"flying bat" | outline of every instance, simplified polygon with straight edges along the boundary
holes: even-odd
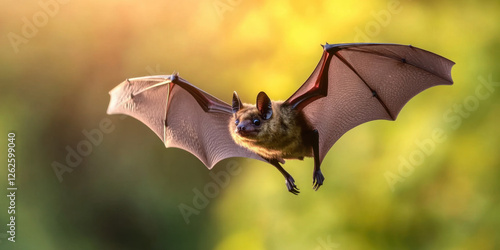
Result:
[[[288,159],[302,159],[306,157],[314,157],[313,189],[318,190],[325,180],[320,167],[326,154],[338,139],[349,130],[363,123],[378,119],[395,120],[403,106],[415,95],[432,86],[453,84],[451,76],[452,61],[433,53],[408,45],[364,43],[322,45],[323,53],[319,62],[309,78],[286,101],[272,101],[263,91],[258,94],[255,105],[243,103],[235,91],[230,105],[198,88],[176,74],[131,78],[126,80],[110,91],[111,100],[107,112],[109,114],[125,114],[140,120],[156,133],[167,147],[181,148],[195,155],[209,170],[221,160],[232,157],[243,157],[256,159],[269,163],[278,169],[285,178],[288,191],[297,195],[299,191],[292,176],[280,166]]]

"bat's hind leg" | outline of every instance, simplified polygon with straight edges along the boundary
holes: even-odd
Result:
[[[274,159],[266,159],[269,163],[276,167],[285,178],[286,182],[286,185],[288,189],[288,191],[296,195],[300,192],[296,185],[295,186],[295,182],[293,178],[287,171],[283,169],[278,160]]]
[[[314,158],[314,162],[313,183],[313,188],[316,192],[318,190],[320,186],[322,186],[325,179],[321,171],[320,166],[321,165],[319,157],[319,134],[318,130],[314,129],[312,132],[312,143]]]

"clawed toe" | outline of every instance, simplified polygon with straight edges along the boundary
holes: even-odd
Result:
[[[322,186],[325,179],[321,171],[319,170],[317,171],[315,171],[313,175],[313,188],[316,192],[318,190],[320,186]]]
[[[292,193],[293,194],[298,195],[296,194],[300,193],[299,189],[297,187],[294,182],[294,180],[290,175],[290,177],[286,179],[286,185],[288,189],[288,191]]]

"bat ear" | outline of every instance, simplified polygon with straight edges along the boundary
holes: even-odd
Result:
[[[259,111],[260,114],[263,119],[266,120],[271,118],[273,112],[272,109],[272,104],[270,98],[264,93],[266,92],[260,92],[257,97],[256,106]]]
[[[232,107],[232,113],[234,114],[238,112],[239,110],[243,108],[242,102],[241,101],[239,97],[236,92],[236,91],[233,92]]]

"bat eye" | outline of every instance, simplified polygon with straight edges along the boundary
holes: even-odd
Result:
[[[235,122],[236,125],[238,125],[240,121],[238,120],[240,119],[236,119]]]
[[[253,123],[255,126],[259,126],[260,124],[260,120],[259,119],[255,119],[254,118]]]

